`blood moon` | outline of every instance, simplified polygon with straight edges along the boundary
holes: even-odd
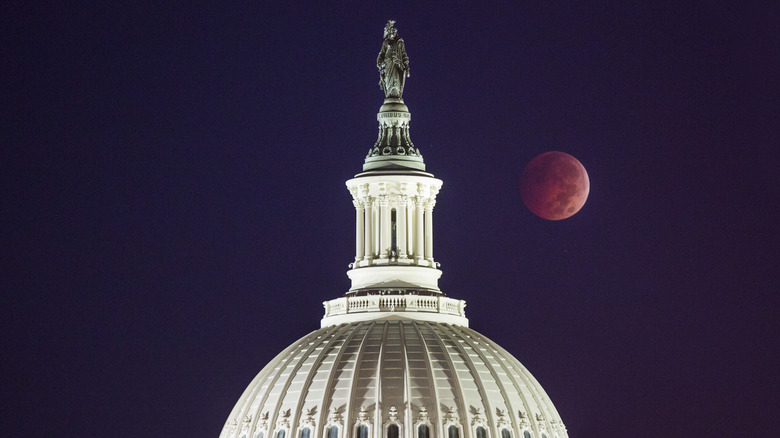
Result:
[[[551,220],[560,220],[570,217],[578,212],[586,202],[589,192],[589,179],[585,168],[575,157],[562,152],[553,151],[540,154],[528,163],[520,180],[521,195],[524,202],[531,212],[544,219]]]

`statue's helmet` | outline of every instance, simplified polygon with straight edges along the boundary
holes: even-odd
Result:
[[[385,26],[383,36],[383,38],[387,38],[391,33],[391,32],[396,30],[394,28],[395,20],[389,20]]]

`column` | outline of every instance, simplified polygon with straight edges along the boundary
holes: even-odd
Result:
[[[359,199],[354,199],[353,203],[356,209],[356,246],[355,261],[358,261],[362,259],[364,254],[364,209],[362,204]]]
[[[380,259],[387,259],[389,255],[389,249],[391,244],[390,215],[388,208],[388,198],[385,194],[378,197],[379,213],[379,235],[380,239],[378,251]]]
[[[372,226],[373,222],[372,211],[372,205],[371,198],[367,196],[363,198],[364,216],[364,260],[372,260],[372,242],[373,238],[372,233]]]
[[[415,200],[415,234],[414,238],[415,244],[415,259],[419,261],[423,260],[424,256],[424,230],[423,217],[424,209],[422,197],[418,195]]]
[[[398,197],[398,206],[396,210],[396,222],[397,228],[396,233],[396,237],[398,256],[399,259],[403,259],[407,258],[406,249],[406,238],[407,240],[406,231],[407,197],[408,196],[402,195]]]
[[[433,199],[429,199],[425,206],[425,259],[433,263],[433,235],[432,216],[432,212],[435,202]]]

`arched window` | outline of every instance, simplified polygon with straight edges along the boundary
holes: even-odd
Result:
[[[397,424],[392,424],[387,427],[387,438],[399,438],[399,428]]]
[[[450,425],[448,429],[448,438],[459,438],[459,431],[457,426],[453,425]]]
[[[282,429],[278,431],[276,435],[276,438],[285,438],[286,433],[284,429]]]
[[[501,438],[511,438],[511,433],[508,429],[504,428],[501,431]]]
[[[481,426],[478,426],[476,429],[476,438],[487,438],[485,428]]]
[[[256,436],[256,438],[264,438],[264,433],[263,431],[259,431]]]
[[[547,438],[547,435],[544,433],[542,433],[542,438]]]
[[[369,438],[369,429],[367,425],[363,424],[361,424],[358,428],[358,438]]]
[[[418,427],[418,434],[417,438],[429,438],[429,430],[428,426],[424,424],[420,424]]]
[[[332,426],[328,428],[327,437],[328,438],[338,438],[338,427],[336,426]]]
[[[526,430],[525,432],[524,430],[523,437],[526,438],[531,438],[530,432]]]
[[[311,434],[311,429],[307,427],[304,427],[300,432],[300,438],[310,438]]]

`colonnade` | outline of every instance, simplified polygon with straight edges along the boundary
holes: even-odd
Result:
[[[381,183],[377,196],[370,196],[368,185],[361,187],[360,194],[354,193],[353,204],[355,208],[355,267],[383,264],[410,264],[434,267],[433,250],[433,211],[437,187],[422,195],[418,194],[412,196],[398,193],[387,194],[386,187]],[[420,187],[420,191],[423,192],[428,187]]]

